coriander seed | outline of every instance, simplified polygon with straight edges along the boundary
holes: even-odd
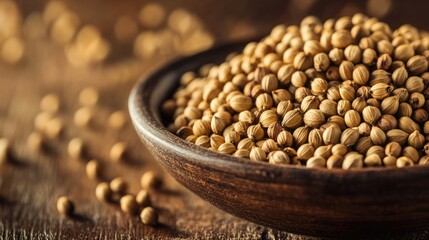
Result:
[[[108,119],[109,126],[115,129],[122,129],[126,122],[126,119],[125,114],[121,111],[114,111],[109,117],[109,121]]]
[[[99,96],[97,89],[93,87],[87,87],[80,92],[79,97],[79,103],[83,106],[94,106],[98,102]]]
[[[110,150],[110,159],[116,162],[123,161],[127,154],[127,147],[126,143],[122,142],[118,142],[114,144]]]
[[[138,204],[142,207],[147,207],[151,205],[151,200],[150,195],[148,191],[144,189],[143,189],[139,191],[135,199]]]
[[[60,107],[60,102],[59,98],[56,94],[50,93],[52,94],[48,94],[43,97],[40,102],[40,109],[43,111],[53,113],[59,112],[58,111]]]
[[[67,149],[70,156],[71,157],[77,159],[81,158],[83,155],[85,150],[85,146],[83,141],[79,138],[75,138],[71,139],[68,145],[68,147]]]
[[[101,171],[101,167],[98,161],[94,159],[92,160],[91,160],[86,164],[86,168],[85,168],[87,176],[91,179],[94,180],[99,178],[100,176]]]
[[[143,189],[156,189],[160,187],[162,183],[162,181],[158,175],[153,171],[147,171],[142,175],[141,180],[140,182]]]
[[[38,132],[32,132],[27,139],[27,144],[31,149],[35,151],[39,151],[43,149],[44,145],[44,141],[43,135]]]
[[[134,196],[129,194],[128,195],[122,196],[120,199],[120,207],[123,212],[131,214],[135,214],[137,211],[139,207]]]
[[[88,107],[82,107],[75,112],[74,117],[74,123],[79,127],[86,127],[90,125],[93,118],[93,114],[91,109]]]
[[[158,215],[155,209],[151,207],[145,207],[142,211],[140,215],[141,221],[146,225],[156,225],[158,222]]]
[[[74,205],[72,201],[66,196],[62,196],[57,199],[57,204],[56,204],[58,212],[63,215],[73,215],[74,209]]]
[[[96,198],[100,201],[105,201],[103,202],[110,201],[112,195],[112,191],[110,188],[108,183],[104,182],[100,182],[97,186],[95,190],[95,194]]]
[[[10,154],[10,143],[8,139],[4,138],[0,138],[0,165],[4,164],[9,160]]]
[[[123,178],[119,177],[118,177],[114,179],[110,182],[110,188],[113,193],[117,193],[122,194],[126,193],[126,192],[128,188],[128,184]]]
[[[253,147],[251,151],[250,152],[250,160],[255,161],[265,161],[267,157],[265,151],[258,147]]]

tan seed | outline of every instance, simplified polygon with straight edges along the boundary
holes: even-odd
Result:
[[[110,150],[110,159],[116,162],[119,162],[125,159],[127,154],[127,147],[126,143],[122,142],[118,142],[114,144]]]
[[[98,179],[100,176],[101,170],[101,166],[97,160],[93,159],[94,160],[90,160],[86,165],[86,173],[89,178],[93,180]]]
[[[97,89],[93,87],[87,87],[82,90],[79,95],[79,103],[83,106],[93,106],[97,104],[99,97],[99,95]]]
[[[109,121],[108,119],[109,126],[115,129],[122,129],[123,127],[126,123],[126,117],[123,111],[114,111],[109,117]]]
[[[87,107],[82,107],[75,112],[74,117],[74,123],[79,127],[86,127],[90,125],[93,118],[93,114],[91,108]]]
[[[146,225],[156,225],[158,222],[158,215],[155,209],[151,207],[145,207],[142,211],[140,215],[141,221]]]
[[[109,186],[110,186],[111,191],[114,193],[125,194],[128,189],[128,184],[123,178],[119,177],[117,177],[111,181]]]
[[[131,214],[135,214],[138,210],[139,207],[134,196],[129,194],[120,198],[120,207],[123,212]]]
[[[27,139],[27,145],[34,151],[39,151],[43,149],[44,145],[44,141],[43,135],[38,132],[32,132]]]
[[[361,168],[363,167],[363,157],[361,154],[354,152],[349,152],[344,156],[344,160],[342,164],[342,168],[344,169]]]
[[[0,165],[5,164],[8,160],[9,162],[10,154],[10,149],[11,149],[9,140],[5,138],[0,138]]]
[[[77,159],[82,158],[83,155],[85,150],[85,146],[83,141],[79,138],[74,138],[72,139],[71,139],[68,145],[68,147],[67,149],[70,157]]]
[[[100,201],[105,201],[103,202],[110,201],[112,193],[112,191],[109,186],[109,184],[105,182],[102,182],[98,184],[95,190],[95,194],[97,199]]]
[[[267,157],[265,151],[258,147],[253,147],[251,151],[250,152],[250,160],[255,161],[266,161]]]
[[[314,156],[310,158],[309,158],[306,163],[306,167],[309,168],[321,168],[325,167],[326,163],[326,162],[325,158],[318,156]]]
[[[148,191],[144,189],[141,189],[136,196],[136,202],[142,207],[146,207],[151,205],[151,200],[150,195]]]
[[[162,184],[162,181],[160,177],[153,171],[148,171],[144,173],[141,178],[140,183],[143,189],[149,190],[150,189],[155,189],[159,188]]]
[[[54,113],[58,112],[58,111],[60,107],[60,102],[59,97],[55,94],[51,93],[44,96],[40,102],[40,109],[47,112]]]
[[[410,166],[413,166],[414,164],[412,160],[407,157],[399,157],[396,162],[396,166],[399,168]]]

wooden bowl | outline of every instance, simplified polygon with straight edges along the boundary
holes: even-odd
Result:
[[[129,100],[129,109],[134,126],[143,142],[153,155],[177,181],[210,203],[229,213],[259,224],[295,233],[313,236],[330,237],[363,236],[374,234],[419,231],[429,227],[429,168],[420,166],[399,169],[395,168],[369,168],[358,170],[307,169],[303,167],[273,165],[251,161],[217,153],[183,140],[168,131],[163,123],[160,108],[161,104],[174,90],[182,73],[196,69],[206,63],[220,63],[228,53],[242,49],[245,43],[237,43],[223,46],[172,62],[141,80],[132,91]]]

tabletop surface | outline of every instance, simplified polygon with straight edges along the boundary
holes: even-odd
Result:
[[[137,137],[127,113],[127,102],[128,94],[140,75],[152,70],[182,53],[176,50],[148,57],[133,53],[132,40],[121,42],[112,39],[109,57],[102,63],[80,66],[68,55],[67,46],[55,43],[52,38],[52,24],[41,21],[48,1],[17,1],[21,18],[19,36],[24,41],[25,55],[15,64],[0,61],[0,137],[8,138],[12,145],[12,156],[7,163],[0,166],[0,239],[161,239],[174,238],[197,239],[309,239],[301,236],[290,234],[254,224],[230,215],[207,203],[183,187],[162,170]],[[122,212],[118,204],[98,202],[93,191],[98,181],[89,179],[85,172],[85,163],[91,159],[97,159],[102,165],[102,181],[108,181],[116,177],[124,177],[130,184],[129,193],[136,194],[140,189],[140,178],[145,171],[153,170],[163,177],[163,188],[150,191],[153,205],[159,212],[159,226],[144,226],[139,218]],[[254,19],[258,14],[257,8],[246,8],[246,1],[237,1],[238,6],[219,21],[212,16],[228,8],[227,4],[216,5],[216,1],[206,1],[214,9],[202,23],[206,26],[203,31],[209,33],[210,45],[203,45],[193,51],[206,48],[218,43],[256,35],[267,30],[284,18],[275,1],[268,1],[260,6],[261,10],[270,10],[278,14],[262,17],[259,22]],[[64,1],[70,9],[81,17],[79,25],[94,24],[107,39],[114,38],[111,21],[131,11],[136,16],[135,9],[145,5],[136,1],[107,1],[95,0],[87,2]],[[41,111],[39,105],[41,98],[50,92],[59,96],[61,105],[57,115],[65,125],[59,138],[46,138],[46,147],[42,152],[31,149],[27,143],[28,136],[35,131],[34,119]],[[78,97],[81,90],[87,87],[95,87],[100,95],[97,105],[92,107],[93,121],[89,127],[77,127],[73,120],[74,113],[80,108]],[[76,136],[83,139],[88,152],[81,159],[72,159],[67,152],[67,143]],[[127,144],[129,151],[126,161],[117,164],[109,158],[109,151],[113,144],[121,141]],[[69,217],[61,216],[56,210],[56,199],[62,195],[67,195],[75,204],[75,214]],[[123,129],[115,130],[108,126],[107,120],[111,113],[119,110],[126,112],[127,121]],[[198,0],[181,3],[196,14],[195,18],[201,19],[207,7]],[[179,2],[161,1],[167,14],[181,6]],[[404,235],[395,237],[412,239],[429,237],[426,231],[417,235]],[[296,22],[302,15],[296,13],[287,20]],[[0,1],[0,16],[7,15],[4,11]],[[138,31],[143,32],[144,28],[139,26]],[[308,7],[317,10],[317,5]],[[336,1],[326,1],[332,5]]]

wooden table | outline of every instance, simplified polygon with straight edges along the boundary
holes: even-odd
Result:
[[[118,65],[119,59],[130,58],[129,46],[117,47],[112,58],[118,61],[87,68],[78,68],[70,65],[64,55],[63,48],[54,44],[47,38],[36,41],[26,41],[26,58],[17,65],[0,63],[0,137],[8,137],[12,142],[13,159],[7,164],[0,167],[0,239],[162,239],[168,238],[265,239],[302,238],[300,237],[257,225],[235,217],[215,208],[184,188],[163,172],[144,148],[129,121],[123,130],[117,131],[110,129],[105,122],[109,114],[117,110],[127,111],[127,98],[131,88],[140,74],[143,74],[166,61],[166,57],[152,59],[148,61],[132,59],[128,65]],[[154,170],[163,176],[164,184],[162,189],[151,192],[154,206],[159,210],[161,224],[156,227],[144,226],[138,216],[131,216],[122,212],[117,204],[102,203],[96,200],[94,190],[97,182],[88,179],[85,173],[85,161],[93,158],[98,159],[103,165],[103,179],[108,180],[118,176],[124,177],[130,184],[130,193],[136,193],[140,188],[140,177],[146,170]],[[215,17],[228,8],[226,2],[221,4],[211,0],[204,4],[199,1],[182,3],[203,17],[208,6],[213,6],[214,11],[209,12],[205,21],[208,28],[220,42],[267,30],[271,26],[281,20],[293,21],[300,18],[303,14],[296,13],[287,18],[275,1],[269,1],[261,7],[267,11],[271,11],[273,15],[254,20],[260,15],[257,7],[247,7],[247,1],[238,1],[237,6],[220,20]],[[26,144],[27,138],[34,130],[33,122],[36,115],[40,112],[39,101],[46,93],[57,93],[61,99],[61,107],[58,115],[64,120],[65,128],[61,138],[48,141],[48,149],[40,153],[32,150]],[[82,10],[83,20],[96,24],[108,37],[112,34],[108,21],[114,19],[118,14],[133,10],[139,4],[131,2],[97,0],[89,3],[70,1],[65,1],[73,8]],[[100,101],[93,111],[96,113],[93,125],[89,128],[78,128],[73,122],[73,114],[79,108],[77,97],[80,91],[87,86],[93,86],[100,90]],[[66,149],[68,141],[74,137],[81,137],[87,144],[88,152],[82,161],[69,158]],[[125,163],[114,163],[109,158],[109,150],[116,141],[124,141],[129,145],[130,156]],[[56,208],[56,198],[62,195],[68,195],[76,204],[76,214],[72,217],[64,217],[58,214]],[[18,1],[24,14],[43,8],[44,1],[35,1],[31,3]],[[233,23],[239,22],[240,16],[249,24],[254,24],[254,28],[235,32]],[[110,74],[121,67],[126,72],[129,67],[133,69],[125,78],[112,78]],[[168,10],[178,7],[178,3],[169,3],[161,0]],[[95,13],[89,10],[101,6],[105,14]],[[227,26],[229,33],[225,35],[222,26]],[[428,237],[427,233],[417,235],[423,238]],[[313,6],[310,12],[319,7]],[[407,237],[416,238],[417,234]],[[336,1],[327,1],[332,5]]]

